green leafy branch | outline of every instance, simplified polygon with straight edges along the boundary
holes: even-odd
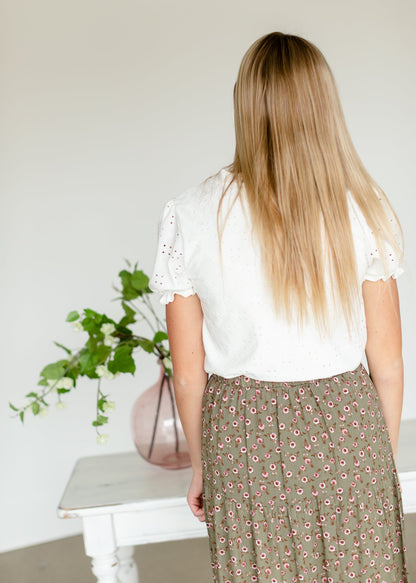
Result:
[[[66,357],[46,366],[41,370],[38,384],[41,388],[37,391],[31,391],[25,395],[27,402],[19,408],[10,402],[8,403],[14,413],[11,417],[19,417],[23,424],[27,410],[34,415],[45,416],[51,404],[47,400],[53,394],[57,396],[56,408],[60,409],[66,407],[66,403],[61,396],[77,388],[77,381],[81,376],[98,380],[96,398],[96,415],[92,423],[97,433],[97,443],[106,443],[109,435],[100,433],[98,428],[108,423],[108,414],[115,409],[115,402],[108,400],[109,394],[105,394],[101,389],[102,379],[112,380],[121,374],[129,373],[134,376],[136,368],[133,352],[139,349],[156,356],[168,374],[172,377],[172,367],[169,348],[162,343],[168,340],[165,322],[158,317],[148,296],[153,293],[148,286],[150,278],[142,271],[137,269],[137,261],[132,269],[130,262],[126,260],[130,270],[121,270],[118,275],[121,281],[121,288],[112,286],[120,294],[114,301],[120,301],[124,314],[118,322],[105,314],[86,308],[80,313],[74,309],[67,316],[66,321],[70,323],[75,330],[86,332],[88,336],[84,346],[77,350],[72,350],[57,341],[53,342],[66,352]],[[151,338],[135,334],[130,326],[144,321],[151,330]]]

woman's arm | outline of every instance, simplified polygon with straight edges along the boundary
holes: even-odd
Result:
[[[401,322],[398,291],[396,279],[390,277],[386,282],[382,280],[374,281],[363,281],[362,288],[367,326],[367,341],[365,351],[370,375],[381,401],[384,415],[388,428],[395,460],[397,456],[400,423],[402,410],[404,377],[402,351],[402,341]]]
[[[173,301],[166,304],[166,319],[173,370],[173,381],[175,396],[179,414],[189,449],[193,471],[193,477],[187,499],[192,511],[200,520],[204,520],[204,514],[201,496],[202,492],[201,430],[202,426],[202,396],[208,380],[208,375],[204,369],[205,350],[203,345],[202,330],[203,314],[199,298],[196,294],[186,297],[176,294]]]

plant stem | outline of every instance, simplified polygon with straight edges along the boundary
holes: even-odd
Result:
[[[148,318],[135,303],[131,300],[127,300],[126,303],[130,304],[130,307],[132,307],[136,313],[140,314],[144,320],[145,320],[152,331],[154,333],[156,332],[155,328],[152,324]]]
[[[37,396],[32,398],[35,400],[20,408],[19,411],[23,410],[24,411],[27,409],[32,407],[32,403],[37,401],[38,402],[40,401],[52,391],[59,380],[64,377],[69,370],[73,367],[75,363],[80,351],[78,351],[70,360],[68,365],[63,374],[59,378],[55,380],[54,384],[50,386],[46,389],[43,389]],[[58,401],[62,401],[60,395],[58,392]],[[11,417],[15,417],[19,415],[19,412],[16,412],[16,415],[12,415]]]
[[[98,380],[97,390],[96,405],[96,420],[98,420],[99,411],[98,404],[98,403],[100,396],[101,390],[100,392],[101,376]],[[96,433],[99,434],[98,427],[97,425],[95,428],[96,429]]]
[[[143,295],[143,301],[151,312],[155,319],[158,325],[161,329],[166,332],[166,324],[162,321],[160,320],[155,311],[150,301],[149,297],[145,295],[144,297]]]
[[[150,459],[153,449],[155,437],[157,426],[160,410],[163,387],[165,380],[165,375],[163,375],[160,385],[159,390],[159,394],[157,407],[155,421],[153,427],[151,442],[149,450],[148,457]]]

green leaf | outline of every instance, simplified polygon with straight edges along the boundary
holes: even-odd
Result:
[[[71,350],[56,341],[54,341],[55,345],[62,348],[63,349],[70,355],[71,355]]]
[[[80,368],[78,364],[74,366],[73,366],[66,372],[66,376],[73,379],[74,381],[74,389],[76,386],[76,380],[80,374]]]
[[[32,405],[32,411],[34,415],[37,415],[39,413],[40,407],[38,402],[33,402]]]
[[[122,283],[122,293],[125,300],[129,300],[137,298],[139,295],[138,291],[135,288],[131,280],[132,276],[127,270],[123,270],[118,273]]]
[[[153,342],[155,344],[168,339],[168,335],[163,331],[159,331],[154,335]]]
[[[57,388],[57,393],[61,394],[63,393],[67,393],[71,391],[71,389],[61,388]]]
[[[131,354],[133,347],[126,345],[119,345],[116,349],[114,353],[113,359],[108,362],[107,366],[110,371],[114,374],[117,372],[127,372],[134,373],[136,369],[135,362]]]
[[[101,343],[96,349],[95,353],[97,358],[97,363],[100,364],[105,362],[111,353],[112,348]]]
[[[123,308],[126,315],[120,320],[119,325],[120,326],[126,326],[135,322],[136,322],[135,314],[136,314],[134,310],[129,306],[128,306],[124,300],[123,299],[121,303]]]
[[[90,337],[96,337],[100,339],[104,339],[104,335],[101,329],[102,323],[112,323],[115,327],[117,326],[116,322],[112,319],[107,317],[105,314],[101,314],[90,309],[84,309],[85,317],[81,322],[84,329],[86,331],[89,333]]]
[[[98,400],[97,403],[98,408],[102,411],[104,411],[104,405],[107,401],[107,399],[103,397]]]
[[[9,402],[9,405],[12,410],[17,411],[20,409],[16,408],[14,405],[13,406],[11,402]]]
[[[71,311],[67,316],[66,321],[68,322],[72,322],[78,320],[80,316],[78,312],[79,311],[73,310],[75,311]]]
[[[115,326],[115,322],[104,314],[102,314],[90,309],[84,309],[85,317],[82,323],[83,328],[91,335],[97,335],[103,339],[104,336],[100,329],[103,323],[113,323]]]
[[[22,424],[24,421],[24,411],[20,411],[20,414],[19,414]]]
[[[108,416],[98,415],[96,420],[92,422],[92,425],[95,426],[100,426],[108,422]]]
[[[85,317],[82,321],[81,323],[85,331],[86,331],[90,334],[95,334],[100,333],[100,327],[97,323],[93,317]]]
[[[128,328],[125,326],[121,325],[117,325],[117,333],[120,335],[131,337],[132,335],[132,331]],[[125,338],[122,339],[125,340]]]
[[[79,360],[80,374],[82,375],[86,375],[90,378],[99,378],[95,371],[96,368],[99,363],[99,358],[96,353],[92,352],[85,348],[81,353]]]
[[[85,317],[89,317],[97,321],[100,325],[103,319],[104,315],[93,310],[88,308],[84,309],[84,311]]]
[[[39,385],[46,386],[48,384],[46,378],[42,378],[42,380],[41,378],[37,384]]]
[[[152,341],[145,338],[140,338],[137,340],[137,344],[144,350],[149,353],[153,353],[154,347],[154,345]]]
[[[85,344],[85,346],[84,353],[86,349],[91,352],[95,352],[96,349],[100,341],[96,336],[91,335]],[[84,352],[80,353],[83,354],[83,353]]]
[[[139,271],[135,270],[132,275],[131,278],[131,284],[135,290],[140,291],[144,291],[147,287],[149,282],[149,278],[143,271],[139,270]]]
[[[68,360],[61,360],[54,363],[52,363],[44,367],[41,372],[40,375],[48,379],[55,380],[60,378],[64,374],[65,370],[68,365]]]

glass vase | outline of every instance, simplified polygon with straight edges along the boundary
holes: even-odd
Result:
[[[163,362],[159,360],[160,370],[159,379],[139,396],[134,403],[131,412],[131,429],[134,443],[139,454],[150,463],[169,469],[177,469],[191,467],[191,462],[186,440],[180,420],[175,400],[172,379],[165,370]]]

